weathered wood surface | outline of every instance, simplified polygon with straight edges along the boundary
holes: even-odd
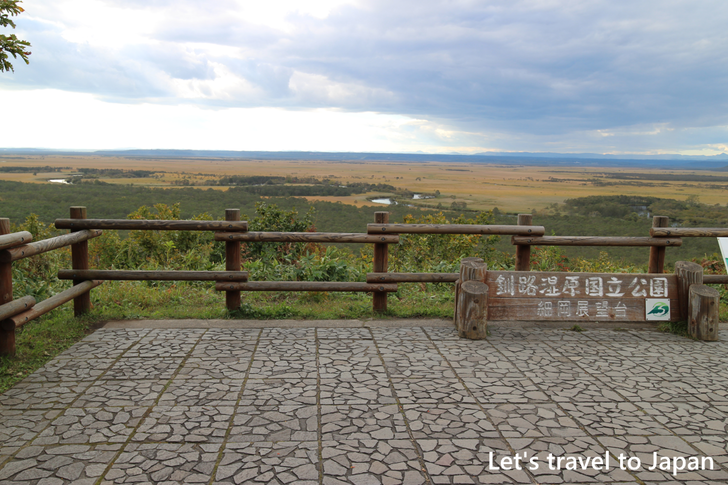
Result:
[[[680,319],[684,321],[688,321],[688,309],[689,289],[691,285],[698,284],[703,284],[703,269],[699,264],[691,262],[679,261],[675,265],[675,274],[677,278],[677,287],[678,297],[681,303]]]
[[[6,234],[4,235],[0,235],[0,250],[2,250],[18,246],[22,244],[26,244],[32,241],[32,234],[27,231],[21,231],[19,232]]]
[[[414,282],[437,283],[447,283],[456,282],[459,278],[459,273],[367,273],[367,283],[399,283]]]
[[[90,229],[133,230],[152,230],[209,231],[221,231],[232,230],[245,232],[248,228],[248,221],[208,221],[186,220],[137,220],[115,219],[86,219],[82,221],[71,219],[56,219],[55,223],[56,228],[73,230]]]
[[[19,299],[12,301],[0,306],[0,321],[10,317],[27,310],[31,308],[35,305],[36,301],[34,297],[30,296],[26,296]]]
[[[375,224],[367,224],[367,232],[370,234],[471,234],[494,235],[520,235],[525,236],[532,235],[539,236],[545,234],[545,228],[541,226],[492,225],[445,224]]]
[[[670,246],[675,247],[683,245],[681,238],[670,238],[670,239],[646,237],[593,236],[554,236],[530,237],[514,236],[512,239],[512,244],[517,245],[560,246],[601,246],[664,247]]]
[[[243,291],[313,291],[336,292],[393,292],[397,291],[397,284],[373,284],[357,282],[310,282],[288,281],[275,282],[255,281],[256,282],[238,283],[224,283],[218,282],[214,288],[218,291],[240,290]]]
[[[3,321],[3,324],[9,324],[15,327],[19,327],[69,301],[83,294],[88,294],[91,289],[96,287],[103,283],[102,281],[85,281],[75,286],[41,302],[37,303],[34,307],[27,311],[18,314]]]
[[[645,321],[647,299],[670,299],[670,321],[679,321],[680,305],[677,289],[677,279],[676,275],[660,274],[622,274],[600,273],[530,272],[488,271],[485,283],[490,287],[488,320],[549,320],[572,321]]]
[[[11,262],[60,248],[97,237],[103,234],[102,230],[94,230],[84,230],[63,235],[35,242],[5,250],[0,252],[0,262]]]
[[[531,250],[530,245],[516,245],[516,252],[515,271],[530,271],[530,260]],[[532,226],[532,214],[519,214],[517,222],[519,226]]]
[[[665,247],[652,246],[650,249],[648,267],[648,273],[664,273]],[[653,228],[665,228],[669,226],[669,218],[665,216],[653,216]]]
[[[373,249],[373,272],[384,273],[388,272],[388,244],[384,243],[375,243]],[[382,291],[375,291],[372,296],[373,313],[381,313],[386,311],[388,302],[387,300],[388,296],[386,292]],[[375,214],[375,223],[386,225],[389,221],[389,212],[383,211],[377,211]],[[384,235],[378,235],[378,237],[384,237]]]
[[[487,338],[488,295],[489,290],[488,286],[479,281],[471,280],[462,282],[460,288],[459,297],[456,302],[457,309],[456,326],[460,337],[476,340]]]
[[[12,263],[0,263],[0,306],[13,301]],[[10,328],[0,325],[0,355],[15,355],[15,331],[14,326]],[[0,237],[11,234],[10,227],[10,222],[8,218],[0,218]]]
[[[661,227],[652,227],[649,234],[654,237],[728,237],[728,228],[683,228]]]
[[[719,293],[716,289],[703,285],[696,284],[689,287],[689,308],[688,333],[690,336],[699,340],[710,341],[715,341],[719,340]]]
[[[322,243],[374,243],[395,244],[399,242],[399,235],[375,235],[359,233],[327,233],[305,232],[249,232],[245,233],[215,233],[215,241],[265,242],[299,242]]]
[[[226,250],[225,257],[226,271],[240,272],[242,267],[241,242],[227,239],[225,245]],[[226,307],[229,311],[233,311],[241,307],[241,293],[238,291],[226,291]],[[225,219],[229,222],[236,222],[240,221],[240,209],[226,209],[225,214]],[[216,236],[221,233],[215,233]]]
[[[58,271],[58,278],[64,280],[72,279],[79,280],[150,281],[228,281],[243,282],[247,281],[248,273],[241,271],[157,271],[135,270],[69,270],[67,269]]]
[[[703,274],[703,284],[728,284],[728,275],[707,275]]]
[[[89,270],[88,243],[86,240],[82,240],[71,245],[72,268],[76,270]],[[91,304],[90,297],[90,291],[77,296],[74,300],[74,312],[75,316],[80,316],[90,311]],[[70,213],[71,219],[77,220],[85,220],[87,216],[86,207],[77,206],[70,208]],[[85,279],[77,278],[73,280],[74,286],[80,285]],[[82,229],[72,229],[72,232],[78,232]]]
[[[484,282],[487,271],[487,264],[485,264],[482,258],[476,257],[467,257],[461,259],[459,271],[459,276],[455,286],[455,304],[453,320],[457,326],[459,307],[457,303],[460,297],[460,289],[463,283],[471,280]]]

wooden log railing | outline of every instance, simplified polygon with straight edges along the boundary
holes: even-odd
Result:
[[[134,270],[58,270],[58,278],[64,280],[99,280],[104,281],[108,280],[119,281],[223,281],[245,282],[248,278],[248,273],[240,271],[156,271]]]
[[[355,233],[331,233],[309,232],[248,232],[246,233],[215,233],[214,237],[216,241],[260,242],[277,242],[281,243],[292,242],[319,243],[346,243],[395,244],[399,242],[399,235],[375,235]]]
[[[215,289],[219,291],[239,290],[242,291],[293,291],[297,292],[302,291],[309,292],[313,291],[330,292],[397,292],[397,284],[373,284],[358,282],[316,282],[294,281],[255,281],[244,283],[216,283]]]
[[[657,227],[652,227],[649,234],[653,237],[728,237],[728,228],[679,228]]]
[[[464,234],[497,235],[540,236],[545,235],[545,228],[541,226],[488,225],[450,224],[397,224],[375,223],[367,225],[367,233],[372,234]]]
[[[653,237],[626,237],[604,236],[549,236],[533,237],[513,236],[511,244],[518,245],[559,246],[612,246],[641,247],[677,247],[682,245],[682,239],[673,237],[669,239]]]
[[[17,246],[13,248],[0,251],[0,262],[7,263],[16,261],[25,258],[84,241],[100,236],[104,231],[93,229],[91,230],[84,230],[47,239]]]
[[[0,235],[0,250],[15,247],[19,245],[27,243],[32,241],[32,233],[25,231],[20,232],[11,233]]]
[[[57,229],[69,229],[73,230],[92,229],[131,230],[158,230],[181,231],[223,231],[232,230],[244,232],[248,229],[248,221],[216,221],[194,220],[138,220],[116,219],[87,219],[79,220],[72,218],[70,219],[55,219],[55,225]]]

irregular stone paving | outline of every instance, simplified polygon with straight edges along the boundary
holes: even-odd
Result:
[[[723,342],[705,343],[647,330],[624,331],[593,329],[580,333],[556,329],[493,326],[488,341],[461,340],[452,328],[441,326],[395,325],[352,328],[300,328],[100,329],[0,396],[0,481],[3,485],[118,484],[307,484],[344,485],[552,483],[728,484],[728,332],[722,332]]]

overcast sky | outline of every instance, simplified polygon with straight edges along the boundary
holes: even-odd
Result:
[[[367,0],[215,0],[25,0],[14,33],[32,43],[30,65],[15,60],[15,73],[0,73],[1,147],[122,148],[432,152],[539,151],[552,152],[728,154],[728,3],[724,0],[585,0],[495,0],[491,1]]]

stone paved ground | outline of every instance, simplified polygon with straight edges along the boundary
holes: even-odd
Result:
[[[0,484],[150,484],[324,484],[593,483],[728,484],[728,335],[724,330],[721,343],[704,343],[646,330],[590,330],[581,334],[560,329],[493,327],[489,341],[461,341],[451,327],[410,324],[406,327],[362,326],[355,328],[101,328],[0,397]],[[649,470],[656,452],[673,466],[689,465],[693,470]],[[621,469],[617,458],[621,455],[632,459]],[[602,463],[606,454],[611,462],[607,469]]]

